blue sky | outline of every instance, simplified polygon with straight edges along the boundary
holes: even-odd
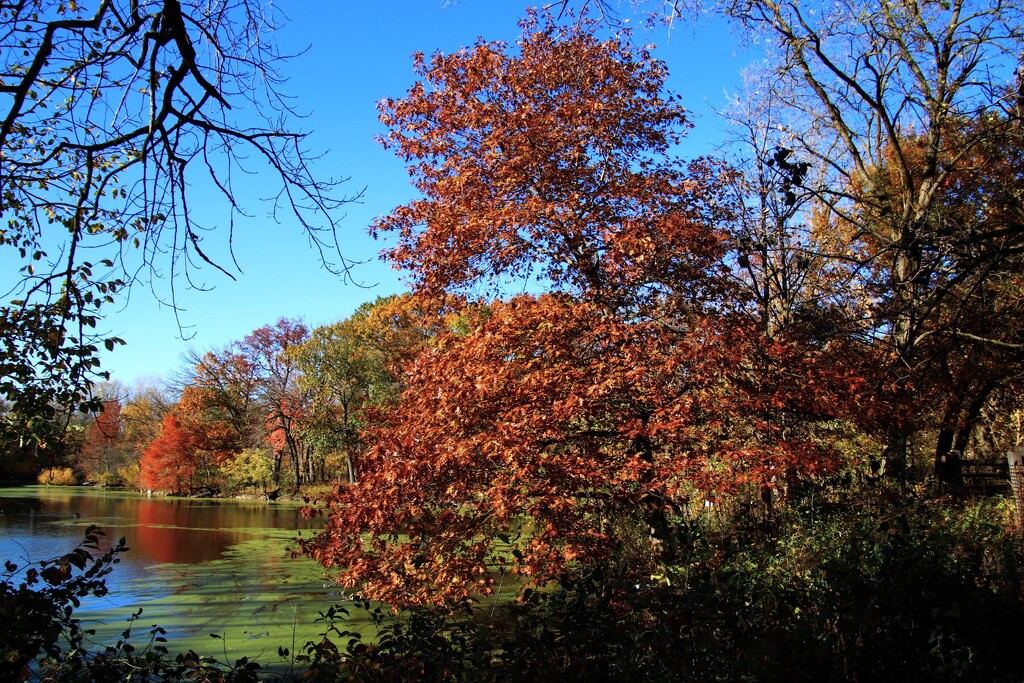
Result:
[[[362,302],[404,289],[401,276],[376,257],[385,244],[371,240],[365,231],[372,220],[412,197],[407,174],[401,162],[374,141],[383,130],[377,119],[376,104],[382,97],[401,97],[413,82],[412,52],[453,51],[472,44],[479,38],[514,42],[519,33],[517,22],[531,3],[487,0],[406,0],[392,3],[339,1],[282,4],[290,19],[278,36],[286,51],[309,50],[288,64],[286,90],[299,110],[310,113],[299,125],[310,133],[309,146],[324,153],[316,168],[326,176],[350,178],[341,190],[351,195],[364,190],[361,202],[348,205],[341,226],[341,242],[347,258],[368,262],[353,270],[354,277],[371,288],[346,283],[319,266],[318,258],[298,225],[273,223],[257,206],[253,217],[237,221],[233,249],[240,269],[234,281],[207,267],[200,281],[212,290],[190,291],[183,282],[176,286],[180,315],[159,304],[144,284],[135,288],[126,306],[110,311],[105,323],[110,332],[125,339],[128,344],[102,356],[103,367],[127,387],[139,380],[167,378],[183,367],[181,356],[190,347],[200,352],[221,347],[283,317],[303,319],[310,328],[345,318]],[[671,72],[670,89],[681,96],[696,125],[680,152],[686,157],[710,152],[719,140],[722,126],[709,108],[723,106],[726,92],[738,90],[741,70],[754,59],[723,24],[703,22],[698,26],[659,27],[649,31],[637,28],[635,40],[658,45],[654,54],[668,63]],[[224,261],[226,253],[211,236],[213,254]],[[629,19],[631,11],[624,2],[623,17]],[[638,15],[630,23],[643,24]]]

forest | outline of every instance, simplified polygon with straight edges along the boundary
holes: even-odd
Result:
[[[867,3],[725,2],[708,8],[774,47],[763,68],[723,114],[732,124],[729,145],[717,156],[685,158],[687,132],[695,125],[667,86],[668,67],[616,23],[609,2],[563,3],[529,12],[514,45],[484,40],[456,52],[414,56],[417,81],[405,94],[383,99],[381,143],[404,162],[417,194],[368,228],[385,246],[384,258],[409,276],[409,292],[369,301],[347,318],[310,330],[301,320],[272,321],[226,347],[195,354],[173,388],[133,387],[101,382],[96,307],[130,284],[76,259],[74,246],[101,235],[114,250],[164,254],[158,228],[174,224],[172,249],[205,260],[178,195],[188,189],[173,169],[184,156],[211,149],[173,149],[216,134],[267,151],[285,186],[314,201],[296,200],[298,213],[332,210],[327,189],[270,138],[203,117],[224,109],[229,92],[205,72],[190,39],[201,2],[108,3],[124,27],[108,32],[111,62],[127,54],[130,26],[153,63],[173,58],[151,84],[166,89],[162,108],[137,110],[144,125],[90,144],[45,143],[31,127],[49,122],[17,83],[36,78],[57,94],[64,86],[40,68],[6,68],[1,88],[15,103],[2,128],[4,216],[9,220],[0,242],[26,258],[23,297],[3,307],[3,476],[77,481],[181,495],[307,496],[310,513],[326,521],[319,533],[300,542],[354,598],[330,611],[334,631],[307,647],[310,677],[317,680],[1019,680],[1024,677],[1024,529],[1007,456],[1021,455],[1024,381],[1024,46],[1022,7],[1010,2],[883,0]],[[253,668],[45,650],[61,680],[130,675],[251,681]],[[33,268],[45,233],[40,217],[65,224],[71,241],[59,266],[44,274]],[[343,630],[345,610],[364,608],[379,615],[380,635],[374,643]],[[66,575],[41,575],[50,589],[95,590]],[[34,587],[6,583],[1,612]],[[8,42],[24,2],[2,7]],[[56,203],[41,184],[67,187],[72,197]],[[165,23],[153,38],[139,4]],[[973,473],[984,470],[1006,474],[982,486]],[[58,19],[35,34],[41,51]],[[652,2],[655,22],[678,17]],[[42,647],[6,659],[20,667]]]

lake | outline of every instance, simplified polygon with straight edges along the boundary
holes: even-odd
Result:
[[[192,649],[230,662],[241,656],[258,657],[262,665],[278,663],[277,646],[289,647],[293,654],[308,640],[315,639],[326,629],[315,621],[319,612],[340,601],[340,594],[313,560],[289,558],[288,552],[300,532],[311,533],[318,523],[302,518],[297,504],[231,500],[149,497],[144,494],[88,488],[24,486],[0,489],[0,557],[22,566],[29,561],[53,559],[77,547],[90,523],[102,527],[111,543],[124,535],[129,548],[106,582],[111,592],[103,598],[87,598],[76,614],[88,628],[96,628],[98,643],[118,640],[132,612],[142,607],[143,613],[133,627],[132,643],[137,646],[146,641],[153,624],[165,628],[172,653]],[[358,616],[347,628],[366,630],[366,620]]]

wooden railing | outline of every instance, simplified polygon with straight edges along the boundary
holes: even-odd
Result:
[[[940,493],[951,493],[956,497],[963,495],[990,495],[1008,492],[1010,488],[1010,468],[1007,460],[961,460],[954,451],[940,461],[937,473],[939,481]]]
[[[963,483],[966,490],[971,493],[986,495],[1010,491],[1009,467],[1006,459],[985,461],[979,460],[963,460],[960,464]]]

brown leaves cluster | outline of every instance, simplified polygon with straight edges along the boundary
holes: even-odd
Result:
[[[419,297],[477,291],[502,292],[511,281],[530,281],[548,293],[501,298],[467,308],[460,325],[442,330],[405,368],[401,399],[364,433],[368,445],[356,484],[340,489],[324,503],[330,516],[325,531],[305,544],[306,552],[339,573],[339,582],[399,608],[411,604],[449,604],[493,591],[508,571],[543,585],[566,573],[621,564],[621,534],[653,528],[654,519],[750,486],[772,487],[834,467],[839,454],[813,427],[841,415],[859,381],[836,346],[764,338],[731,275],[723,224],[731,215],[721,202],[722,169],[703,159],[685,166],[670,156],[686,123],[682,108],[663,92],[665,67],[623,39],[597,40],[584,23],[565,29],[534,15],[515,49],[487,42],[451,55],[417,58],[418,83],[403,100],[383,102],[381,118],[392,130],[386,142],[406,161],[422,198],[397,208],[373,227],[378,234],[396,233],[398,242],[388,254],[395,264],[411,270]],[[653,550],[624,570],[627,576],[649,574]]]
[[[640,518],[641,501],[653,495],[679,506],[703,503],[750,483],[783,485],[789,478],[825,471],[836,464],[837,453],[824,443],[810,439],[797,419],[829,418],[841,411],[839,385],[851,391],[850,378],[827,372],[823,356],[782,342],[767,347],[750,321],[694,317],[690,331],[682,336],[653,321],[626,321],[595,304],[556,294],[495,302],[469,335],[447,334],[415,364],[398,407],[368,437],[373,445],[364,459],[360,483],[339,491],[329,504],[328,528],[307,547],[326,566],[340,569],[342,582],[397,605],[427,602],[442,603],[492,591],[496,571],[514,571],[543,584],[572,569],[607,561],[615,546],[616,520]]]
[[[398,266],[412,270],[418,288],[435,293],[534,278],[549,286],[585,294],[628,284],[629,268],[638,266],[634,243],[658,234],[671,240],[661,246],[672,251],[674,230],[661,230],[662,223],[702,223],[715,187],[705,181],[715,170],[703,160],[684,170],[668,154],[689,124],[682,106],[663,92],[666,66],[620,39],[599,40],[582,25],[565,28],[535,17],[524,22],[524,36],[513,51],[501,43],[483,43],[450,55],[416,56],[416,70],[422,79],[403,99],[382,101],[380,118],[392,131],[383,142],[406,162],[421,199],[399,207],[372,226],[375,234],[397,234],[398,242],[386,255]]]

